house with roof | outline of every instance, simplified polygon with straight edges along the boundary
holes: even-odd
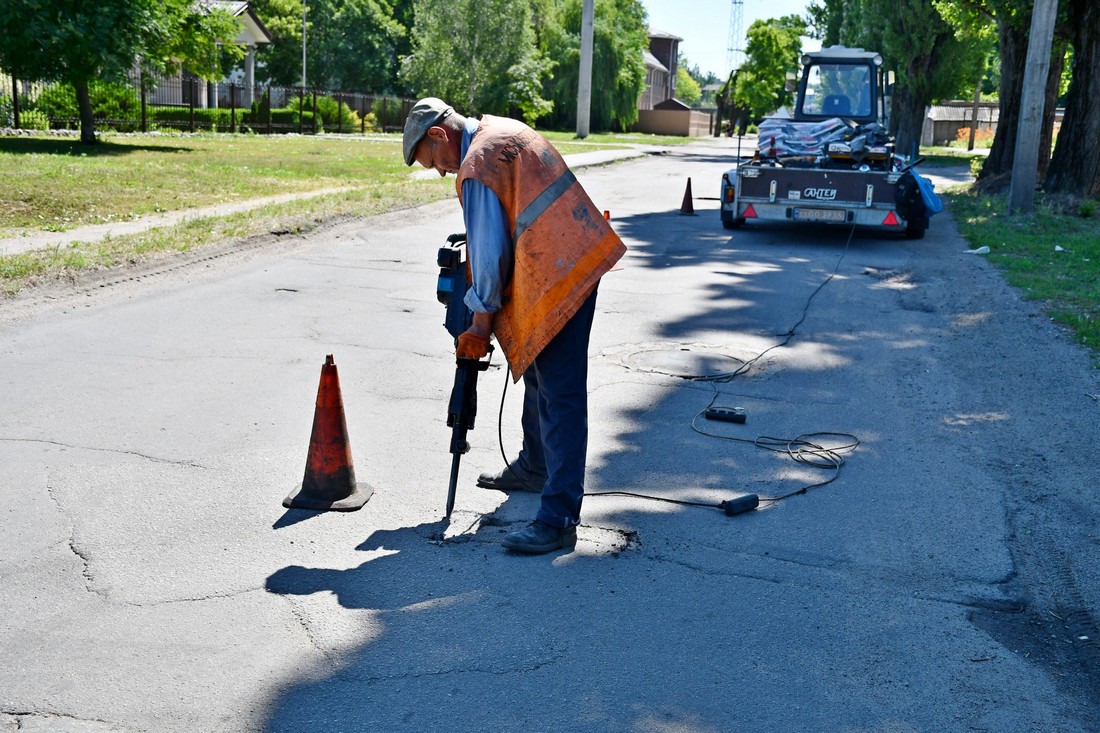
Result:
[[[244,59],[242,83],[248,98],[243,102],[246,106],[252,103],[252,93],[255,86],[255,52],[258,45],[269,43],[274,39],[261,21],[247,0],[205,0],[224,8],[234,17],[239,19],[240,25],[240,32],[234,40],[235,44],[245,46],[246,54]]]
[[[655,134],[693,136],[705,136],[710,134],[712,120],[709,114],[692,109],[676,98],[676,78],[678,70],[679,44],[683,39],[679,37],[651,27],[649,38],[649,49],[642,54],[647,70],[646,87],[638,102],[639,119],[633,128],[637,131]]]
[[[650,110],[666,100],[675,98],[679,51],[677,46],[684,39],[651,27],[649,37],[649,49],[642,53],[647,71],[646,88],[639,102],[639,110]]]
[[[237,107],[248,107],[253,103],[255,86],[255,51],[259,45],[272,42],[273,38],[258,16],[248,0],[199,0],[200,7],[223,9],[239,21],[240,30],[233,42],[246,48],[242,67],[230,75],[229,81],[241,87],[240,96],[234,100],[228,100],[222,84],[197,80],[185,70],[176,75],[169,83],[160,85],[151,96],[150,103],[168,105],[187,105],[192,103],[199,108],[215,108],[231,101]]]

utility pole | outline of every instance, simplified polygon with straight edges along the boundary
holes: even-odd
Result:
[[[1032,17],[1021,105],[1013,163],[1009,200],[1009,214],[1019,213],[1030,214],[1033,210],[1046,82],[1049,74],[1053,32],[1058,10],[1058,0],[1035,0]]]
[[[308,0],[303,0],[302,27],[302,69],[301,86],[304,90],[307,82],[306,63],[306,55],[307,3]]]
[[[982,84],[984,78],[985,68],[985,62],[983,58],[982,67],[978,77],[974,95],[971,116],[971,122],[968,146],[967,150],[971,152],[974,148],[979,118]]]
[[[590,125],[591,87],[593,49],[594,5],[594,0],[584,0],[582,12],[581,37],[581,48],[578,87],[577,114],[577,138],[582,139],[588,137]]]

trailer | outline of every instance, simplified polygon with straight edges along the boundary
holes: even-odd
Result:
[[[732,229],[753,221],[771,221],[875,227],[922,239],[928,226],[930,210],[924,199],[933,192],[911,169],[916,163],[897,153],[886,126],[888,104],[882,55],[858,49],[835,46],[802,56],[803,67],[792,118],[767,118],[759,127],[757,148],[751,160],[743,161],[723,175],[720,196],[722,225]]]

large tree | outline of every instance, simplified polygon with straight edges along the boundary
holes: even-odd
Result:
[[[309,7],[300,0],[251,0],[252,7],[272,36],[272,42],[258,47],[256,51],[257,65],[256,73],[258,79],[279,86],[292,86],[300,83],[302,72],[303,9]],[[307,19],[306,24],[306,39],[307,53],[311,33]],[[316,10],[305,14],[316,18]],[[307,58],[307,73],[309,65]]]
[[[844,19],[844,0],[820,0],[821,5],[813,1],[807,8],[808,35],[821,41],[823,47],[840,44],[842,26]]]
[[[997,52],[994,56],[998,63],[998,68],[993,76],[998,79],[998,94],[999,112],[996,135],[978,177],[979,187],[990,192],[1006,190],[1010,183],[1014,160],[1029,40],[1032,4],[1029,0],[937,0],[937,4],[950,9],[959,24],[972,27],[985,23],[994,25],[996,29]],[[1036,163],[1039,179],[1044,180],[1050,164],[1057,101],[1063,90],[1063,75],[1069,35],[1069,17],[1063,4],[1051,50],[1050,71],[1046,84],[1040,143]]]
[[[629,129],[638,120],[638,101],[645,89],[646,75],[643,54],[649,48],[648,29],[645,10],[639,0],[596,0],[594,8],[592,86],[590,125],[592,130]],[[550,120],[553,126],[565,129],[575,128],[578,87],[582,0],[566,0],[560,3],[535,0],[535,16],[539,45],[544,56],[557,62],[545,93],[554,102],[554,112]]]
[[[734,105],[747,111],[752,118],[769,114],[793,102],[793,93],[787,83],[788,78],[797,73],[801,51],[801,36],[806,33],[807,27],[804,20],[798,16],[792,15],[777,19],[756,20],[747,31],[746,60],[737,75],[732,97]]]
[[[827,42],[865,48],[882,54],[888,67],[895,72],[890,124],[899,151],[909,154],[918,148],[926,107],[938,99],[953,97],[972,89],[978,71],[982,69],[985,46],[970,28],[952,24],[943,16],[943,0],[824,0],[810,8],[810,17],[816,34]]]
[[[676,84],[677,98],[689,106],[694,107],[698,105],[702,96],[702,90],[700,85],[693,77],[685,65],[678,65],[677,70],[677,80]],[[681,63],[684,61],[681,57]]]
[[[323,88],[342,90],[381,91],[389,88],[397,72],[396,51],[398,40],[405,34],[405,30],[394,18],[393,4],[382,0],[312,0],[315,8],[313,39],[307,46],[307,59],[312,63],[312,83]],[[311,47],[313,58],[308,58]]]
[[[430,95],[445,99],[467,114],[493,113],[503,115],[517,108],[531,121],[548,108],[540,94],[542,76],[548,67],[539,55],[531,22],[531,11],[528,0],[415,0],[414,5],[414,25],[411,31],[413,52],[401,61],[400,80],[419,96]]]
[[[892,101],[890,124],[899,153],[912,154],[918,150],[927,107],[938,99],[955,97],[972,87],[976,75],[983,67],[983,47],[979,40],[962,28],[951,25],[943,16],[938,3],[927,0],[863,0],[858,21],[862,29],[853,40],[870,42],[865,47],[880,51],[897,76]]]
[[[78,0],[0,0],[0,32],[5,40],[0,45],[0,65],[18,79],[68,82],[75,88],[81,121],[81,141],[89,145],[96,142],[89,88],[90,81],[122,79],[138,64],[148,71],[165,72],[183,63],[194,73],[212,79],[221,76],[221,43],[230,43],[239,31],[238,22],[225,11],[186,0],[98,0],[94,3]]]
[[[409,13],[409,1],[393,2],[389,0],[306,0],[306,84],[315,88],[377,92],[390,91],[395,87],[398,55],[407,52],[406,28],[401,19]],[[301,84],[302,63],[303,0],[253,0],[254,8],[272,34],[273,42],[261,48],[259,54],[265,79],[275,84],[287,86]]]
[[[1013,163],[1027,53],[1031,2],[1021,3],[1014,0],[951,0],[960,13],[980,13],[996,23],[1000,70],[997,97],[999,102],[997,133],[978,177],[979,185],[990,191],[1008,189]],[[1040,151],[1039,159],[1049,158],[1049,147]]]

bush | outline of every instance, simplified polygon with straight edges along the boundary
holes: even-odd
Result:
[[[374,130],[383,130],[387,128],[402,129],[405,117],[402,101],[395,97],[379,97],[373,101],[371,114],[376,118]]]
[[[136,91],[126,84],[93,81],[88,87],[93,116],[98,123],[123,132],[136,130],[140,124],[140,98]],[[79,112],[75,90],[70,84],[56,83],[44,87],[37,97],[27,105],[27,109],[37,111],[47,116],[54,126],[63,126],[70,122],[79,122]]]
[[[12,98],[4,94],[0,94],[0,127],[11,127],[14,123],[14,107]]]
[[[79,115],[77,102],[74,88],[68,84],[52,84],[44,87],[35,99],[26,105],[29,108],[37,110],[53,119],[78,119]]]
[[[313,133],[313,112],[308,110],[302,113],[292,108],[282,108],[270,110],[270,125],[273,132],[297,132],[299,125],[299,117],[301,117],[302,133]],[[243,113],[241,117],[241,124],[257,132],[266,132],[268,124],[268,112],[263,109],[253,109]],[[324,130],[323,121],[318,120],[317,132]]]
[[[20,129],[29,130],[41,130],[45,131],[50,129],[50,120],[45,114],[37,110],[29,110],[27,111],[21,111],[20,118]]]
[[[981,173],[982,168],[987,158],[977,155],[975,155],[969,159],[969,164],[971,175],[976,179],[978,179]]]
[[[321,126],[336,132],[358,132],[361,125],[361,120],[358,114],[348,105],[330,97],[316,97],[316,111],[313,107],[314,101],[312,95],[301,99],[293,98],[290,103],[289,108],[296,111],[300,109],[307,114],[316,113],[319,117],[319,132]]]
[[[225,108],[195,108],[193,111],[194,117],[195,130],[230,132],[233,126],[233,111]],[[150,107],[147,112],[148,117],[152,125],[157,126],[170,127],[176,129],[189,129],[193,113],[189,107]],[[246,113],[242,110],[236,110],[236,120],[238,127],[242,126]]]

